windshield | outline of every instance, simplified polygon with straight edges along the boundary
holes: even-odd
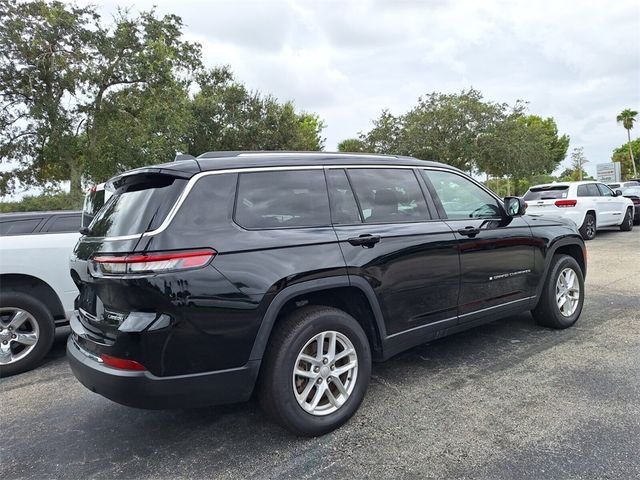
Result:
[[[118,236],[140,234],[153,229],[160,225],[184,188],[187,180],[165,177],[154,181],[132,186],[130,190],[113,195],[96,215],[94,219],[89,226],[89,236],[100,237],[113,237]]]
[[[621,189],[623,195],[627,195],[640,196],[640,186],[632,186],[630,187],[626,187]]]
[[[537,200],[550,200],[557,199],[566,198],[568,194],[568,186],[545,186],[543,187],[534,187],[529,190],[524,196],[524,201]]]

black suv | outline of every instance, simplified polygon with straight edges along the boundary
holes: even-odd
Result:
[[[524,201],[513,196],[503,200],[462,172],[446,165],[405,157],[332,153],[264,153],[214,152],[190,159],[131,171],[111,179],[107,187],[115,193],[96,216],[74,250],[70,272],[80,290],[67,351],[74,375],[89,389],[122,404],[145,408],[199,406],[248,400],[255,389],[263,406],[280,424],[301,435],[322,435],[351,418],[363,399],[370,377],[372,360],[384,360],[415,345],[528,309],[540,324],[563,329],[576,322],[583,305],[586,255],[583,241],[572,222],[524,216]]]

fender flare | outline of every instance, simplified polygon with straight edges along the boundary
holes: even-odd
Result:
[[[356,287],[364,294],[372,310],[382,344],[386,337],[386,330],[380,306],[372,287],[364,278],[344,275],[319,279],[306,281],[289,286],[278,292],[268,306],[260,326],[249,357],[249,361],[262,359],[265,351],[274,325],[283,306],[294,297],[305,294],[334,288],[347,287]]]
[[[582,250],[585,265],[583,275],[586,279],[587,267],[587,259],[586,250],[583,239],[577,235],[571,235],[560,239],[549,247],[545,255],[545,264],[542,279],[539,283],[536,289],[536,294],[534,302],[534,306],[538,304],[542,291],[547,280],[547,276],[551,267],[552,260],[558,248],[566,246],[574,246],[578,247]]]

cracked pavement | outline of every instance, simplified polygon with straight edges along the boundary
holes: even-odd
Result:
[[[559,478],[640,478],[640,260],[640,226],[630,233],[603,231],[587,245],[589,255],[585,306],[579,322],[569,330],[555,331],[536,326],[529,314],[516,315],[469,331],[422,345],[375,366],[365,401],[352,420],[337,431],[318,439],[297,438],[268,421],[255,403],[192,410],[146,411],[121,406],[88,391],[74,379],[63,355],[67,330],[59,332],[54,348],[41,367],[33,371],[0,380],[0,478],[214,478],[218,479],[307,478]]]

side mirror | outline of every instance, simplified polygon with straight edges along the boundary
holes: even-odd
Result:
[[[526,210],[526,205],[523,199],[519,197],[504,197],[504,206],[508,216],[512,217],[519,216],[523,215]]]
[[[622,196],[623,194],[621,190],[618,189],[614,191],[615,195],[616,196]]]

